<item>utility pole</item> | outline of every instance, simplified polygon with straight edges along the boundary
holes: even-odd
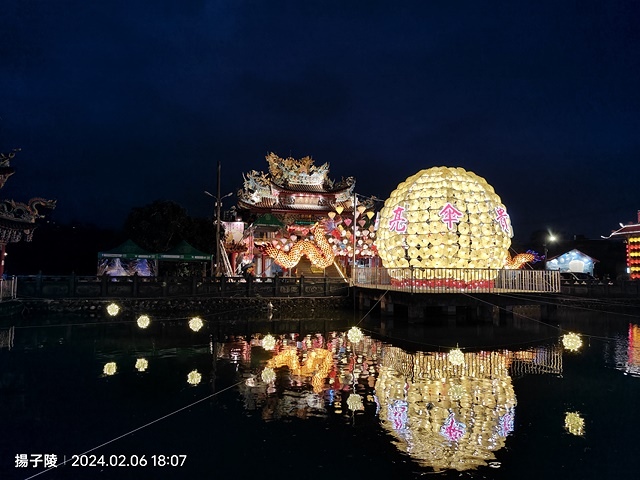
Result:
[[[216,261],[215,276],[219,278],[221,269],[220,268],[220,226],[221,204],[221,164],[218,160],[217,167],[217,183],[216,206]]]

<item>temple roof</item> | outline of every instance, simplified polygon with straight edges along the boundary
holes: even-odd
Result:
[[[291,158],[281,158],[271,152],[266,157],[269,167],[269,174],[253,170],[245,174],[244,188],[238,192],[238,206],[245,209],[258,210],[316,211],[321,212],[331,211],[338,205],[345,207],[350,204],[350,200],[356,180],[352,177],[336,182],[328,178],[329,165],[326,163],[318,167],[313,164],[313,160],[309,156],[298,160]]]
[[[640,224],[628,224],[630,225],[625,225],[621,227],[621,228],[617,230],[612,232],[609,236],[602,236],[602,238],[606,239],[618,237],[622,237],[632,235],[636,235],[640,234]]]

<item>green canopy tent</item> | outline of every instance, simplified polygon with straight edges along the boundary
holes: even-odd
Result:
[[[178,245],[166,252],[157,254],[157,259],[160,261],[177,262],[188,263],[199,262],[203,264],[203,277],[206,273],[206,265],[211,262],[213,258],[213,254],[208,254],[197,249],[184,240],[182,240]]]
[[[97,275],[122,276],[130,276],[136,274],[142,276],[156,276],[158,255],[145,250],[130,239],[115,248],[104,252],[98,252],[98,266]]]

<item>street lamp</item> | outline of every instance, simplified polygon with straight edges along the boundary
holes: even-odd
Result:
[[[220,220],[222,200],[232,195],[232,192],[220,197],[220,171],[221,169],[220,162],[218,162],[217,171],[217,195],[214,195],[205,190],[204,193],[216,200],[215,205],[216,236],[215,243],[216,241],[215,272],[215,277],[220,276]],[[213,269],[213,264],[212,267],[212,274],[214,274]]]
[[[547,269],[548,251],[548,243],[557,241],[557,237],[552,234],[549,234],[545,239],[543,246],[544,246],[544,264],[545,270]]]

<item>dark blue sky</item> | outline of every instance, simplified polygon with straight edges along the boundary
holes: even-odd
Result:
[[[264,155],[271,151],[281,156],[312,156],[318,164],[330,162],[332,179],[355,175],[358,193],[386,198],[400,181],[422,169],[440,165],[464,167],[487,179],[509,209],[517,238],[526,239],[534,229],[545,228],[596,237],[635,217],[640,205],[640,6],[635,0],[505,2],[251,1],[76,1],[22,0],[4,3],[0,16],[3,32],[0,47],[0,151],[22,148],[14,162],[17,172],[0,193],[0,197],[23,201],[37,195],[59,200],[53,219],[62,222],[77,220],[104,226],[121,226],[130,209],[160,199],[177,201],[195,216],[210,216],[214,202],[202,190],[215,191],[217,161],[222,162],[222,193],[234,192],[242,185],[242,171],[268,170]]]

